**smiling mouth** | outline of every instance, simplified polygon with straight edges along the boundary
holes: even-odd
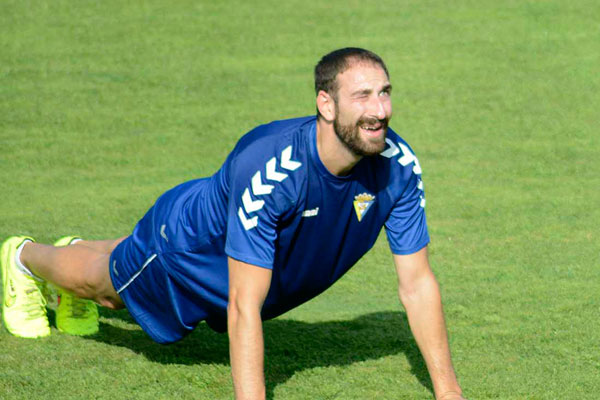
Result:
[[[378,137],[382,135],[385,131],[385,124],[379,123],[381,124],[373,125],[361,125],[360,128],[367,136],[372,137]]]

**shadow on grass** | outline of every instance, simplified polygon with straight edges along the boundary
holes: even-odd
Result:
[[[425,365],[410,331],[405,313],[386,311],[366,314],[351,320],[308,323],[294,320],[278,319],[264,322],[265,350],[265,374],[268,398],[273,398],[274,389],[292,377],[296,372],[317,367],[338,366],[350,365],[356,362],[378,359],[386,356],[404,353],[411,366],[411,371],[423,386],[431,392],[433,391]],[[227,335],[215,333],[204,323],[200,324],[194,332],[181,341],[170,345],[161,345],[154,342],[141,330],[128,330],[101,322],[100,332],[90,338],[107,344],[125,347],[143,355],[153,362],[189,365],[211,363],[229,365],[228,342]],[[129,322],[134,322],[126,312],[109,312],[102,313],[110,318],[120,318]]]

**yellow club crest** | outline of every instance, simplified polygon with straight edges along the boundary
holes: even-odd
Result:
[[[376,196],[366,193],[361,193],[363,194],[356,195],[353,203],[357,216],[359,223],[363,217],[367,212],[374,202]]]

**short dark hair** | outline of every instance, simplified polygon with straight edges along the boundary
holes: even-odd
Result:
[[[384,62],[377,54],[365,49],[352,47],[348,47],[333,51],[323,56],[316,66],[314,71],[315,81],[315,92],[318,96],[320,90],[327,92],[335,98],[338,88],[336,79],[338,74],[343,72],[352,66],[355,62],[369,62],[379,65],[384,71],[389,79],[389,74]]]

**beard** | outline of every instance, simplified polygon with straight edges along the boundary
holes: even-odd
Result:
[[[342,124],[339,120],[339,110],[336,110],[336,116],[333,122],[335,133],[343,144],[353,153],[358,156],[373,156],[383,152],[386,146],[385,137],[389,121],[388,118],[381,120],[375,118],[361,117],[356,123]],[[360,127],[376,126],[381,124],[384,131],[381,139],[371,140],[362,137],[360,133]]]

